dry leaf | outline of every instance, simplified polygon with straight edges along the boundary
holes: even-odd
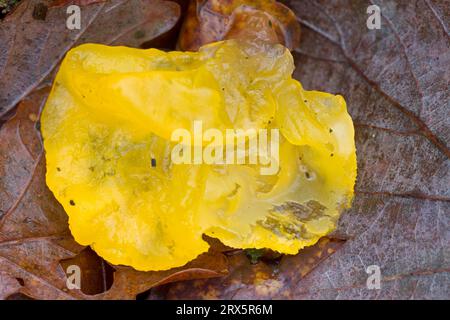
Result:
[[[5,119],[9,111],[22,99],[34,89],[44,82],[48,84],[52,80],[54,72],[63,56],[71,47],[88,42],[137,47],[169,31],[176,23],[180,14],[179,6],[174,2],[159,0],[133,0],[129,1],[117,0],[103,2],[95,1],[83,1],[90,4],[81,7],[81,29],[68,30],[66,25],[67,13],[67,6],[60,3],[56,6],[51,0],[30,0],[21,2],[13,13],[0,22],[0,119]],[[65,1],[71,3],[74,1]]]
[[[171,284],[154,289],[148,299],[259,299],[272,298],[276,299],[291,298],[288,291],[292,283],[296,283],[305,277],[318,265],[339,249],[345,243],[341,240],[322,238],[316,245],[301,250],[296,256],[283,256],[278,259],[264,259],[253,265],[242,250],[226,252],[231,267],[228,275],[220,278],[195,280]]]
[[[297,47],[300,37],[300,27],[293,12],[289,8],[274,0],[191,0],[188,9],[186,17],[184,20],[178,42],[178,46],[181,50],[190,51],[195,51],[205,44],[221,40],[232,39],[263,40],[267,42],[276,43],[281,43],[291,50]]]
[[[343,94],[355,123],[358,161],[358,178],[353,208],[342,215],[339,226],[334,235],[347,240],[338,251],[322,262],[305,276],[295,263],[278,273],[275,279],[283,282],[278,290],[267,290],[264,295],[256,294],[257,286],[244,285],[232,295],[233,289],[219,283],[222,279],[190,282],[188,287],[197,289],[178,290],[182,284],[168,285],[167,298],[201,297],[213,289],[216,297],[239,298],[341,299],[450,299],[450,115],[450,42],[449,27],[450,5],[437,1],[377,1],[382,13],[381,30],[369,30],[366,25],[368,1],[283,1],[295,11],[302,25],[302,39],[299,47],[294,53],[297,68],[295,74],[306,88]],[[381,274],[381,290],[369,290],[366,283],[369,276],[366,270],[369,265],[379,265]]]

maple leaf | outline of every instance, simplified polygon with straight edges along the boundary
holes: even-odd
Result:
[[[297,257],[286,257],[282,267],[259,262],[262,266],[238,265],[237,270],[232,265],[229,277],[167,285],[158,297],[175,298],[279,298],[304,299],[450,299],[450,115],[450,43],[449,26],[450,6],[442,2],[425,0],[407,1],[282,1],[293,9],[303,27],[301,43],[294,53],[296,65],[295,77],[301,81],[305,88],[342,94],[345,98],[355,124],[358,162],[358,176],[353,207],[342,215],[334,237],[346,240],[337,251],[314,265],[309,266],[306,273],[301,271],[299,259],[307,260],[316,254],[301,252]],[[370,30],[366,27],[367,7],[374,4],[381,8],[381,29]],[[367,266],[378,265],[381,275],[381,289],[368,290]],[[320,244],[310,250],[321,252]],[[325,247],[335,244],[331,240]]]
[[[110,286],[105,285],[108,279],[106,262],[74,241],[68,228],[67,215],[45,184],[45,159],[39,128],[40,112],[49,92],[45,78],[50,79],[64,53],[74,45],[89,41],[137,46],[140,41],[148,41],[167,31],[176,23],[179,12],[176,4],[162,1],[113,1],[106,3],[95,3],[81,8],[87,24],[80,32],[58,34],[58,28],[65,28],[65,6],[49,7],[44,22],[31,18],[37,1],[24,1],[0,26],[0,52],[6,53],[0,57],[1,70],[0,79],[0,111],[5,115],[12,109],[18,100],[22,99],[14,116],[0,128],[0,298],[6,298],[18,292],[32,298],[51,299],[133,299],[138,294],[156,285],[186,279],[219,276],[226,272],[227,262],[221,253],[212,249],[185,266],[161,272],[139,272],[129,267],[113,266],[113,280]],[[66,266],[73,264],[81,266],[81,289],[69,290],[67,286]],[[135,35],[137,31],[145,35],[137,40]],[[92,274],[98,278],[91,282]]]

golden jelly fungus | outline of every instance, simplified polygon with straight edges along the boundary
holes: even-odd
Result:
[[[69,51],[62,63],[42,114],[42,131],[47,162],[47,184],[68,214],[71,231],[76,241],[83,245],[91,245],[97,253],[111,263],[131,266],[138,270],[163,270],[183,265],[208,249],[208,244],[201,238],[203,234],[220,239],[227,246],[239,248],[269,248],[283,253],[294,254],[300,249],[313,244],[334,229],[340,212],[351,205],[356,174],[356,160],[353,125],[343,97],[321,92],[303,90],[302,85],[291,77],[294,68],[293,59],[289,51],[281,45],[258,45],[230,40],[204,46],[197,52],[165,52],[154,49],[146,50],[90,44],[82,45]],[[191,130],[194,121],[202,121],[204,129],[279,129],[279,170],[273,175],[260,175],[260,164],[174,164],[171,159],[171,152],[175,144],[171,139],[172,131],[181,128]]]

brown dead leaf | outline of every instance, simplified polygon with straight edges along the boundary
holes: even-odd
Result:
[[[52,7],[65,6],[72,5],[85,6],[90,4],[104,2],[108,0],[55,0],[50,3],[51,8]]]
[[[95,253],[90,247],[86,247],[82,251],[72,258],[66,259],[59,262],[63,270],[69,270],[68,275],[72,274],[70,267],[73,266],[78,266],[82,272],[82,276],[80,279],[80,288],[83,293],[87,295],[93,295],[100,294],[110,289],[114,280],[115,269]]]
[[[319,264],[305,276],[299,277],[298,264],[288,264],[274,278],[283,282],[280,290],[268,290],[266,296],[256,293],[257,286],[245,284],[234,296],[228,288],[217,281],[192,281],[188,286],[195,287],[199,294],[187,289],[178,291],[179,285],[169,285],[167,298],[204,297],[319,299],[450,299],[450,291],[450,40],[449,27],[450,5],[441,1],[424,0],[408,1],[375,1],[381,10],[381,29],[370,30],[366,27],[367,9],[374,1],[332,1],[290,0],[284,2],[296,13],[302,26],[302,37],[300,45],[294,52],[296,67],[295,76],[309,90],[321,90],[343,95],[355,124],[358,162],[358,177],[353,207],[343,214],[334,236],[347,239],[340,249]],[[381,289],[369,289],[367,268],[372,265],[379,266],[381,275]],[[209,285],[215,293],[210,295]]]
[[[301,250],[299,254],[294,256],[284,256],[278,261],[262,260],[255,264],[251,264],[249,259],[242,250],[232,251],[227,254],[230,265],[230,270],[228,275],[221,278],[189,281],[170,284],[153,290],[148,299],[263,299],[272,298],[281,299],[290,297],[286,291],[293,283],[297,283],[313,270],[319,264],[339,249],[344,242],[340,240],[322,238],[316,245]]]
[[[55,6],[52,0],[28,0],[20,3],[13,13],[0,22],[0,121],[8,117],[9,113],[17,103],[33,90],[44,83],[49,84],[53,78],[54,72],[63,56],[71,47],[88,42],[137,47],[169,31],[176,23],[180,14],[179,6],[175,2],[159,0],[140,0],[88,1],[88,5],[81,6],[81,29],[68,30],[66,25],[67,13],[67,6],[72,1],[66,1],[66,5]]]
[[[21,288],[20,279],[17,279],[4,272],[0,272],[0,300],[3,300],[7,298],[15,293]]]
[[[300,27],[293,12],[287,7],[280,3],[274,0],[191,0],[186,17],[183,24],[178,42],[178,46],[181,50],[192,51],[196,51],[202,45],[216,41],[228,39],[235,39],[260,40],[273,43],[281,43],[291,50],[297,47],[300,39]]]
[[[335,3],[315,1],[288,1],[304,27],[303,41],[295,56],[297,78],[308,88],[341,93],[346,98],[349,110],[356,125],[356,140],[358,160],[358,177],[353,208],[342,216],[336,235],[349,239],[341,249],[297,284],[293,283],[289,289],[292,298],[370,299],[448,299],[450,295],[450,84],[450,39],[448,21],[450,6],[437,1],[417,0],[413,1],[376,1],[381,10],[381,29],[369,30],[366,26],[367,8],[372,2],[339,1]],[[366,269],[371,265],[380,266],[381,278],[381,290],[369,290],[366,284],[368,276]]]

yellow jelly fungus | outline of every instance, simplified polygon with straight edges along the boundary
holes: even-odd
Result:
[[[321,92],[304,90],[299,82],[291,78],[294,66],[290,52],[281,45],[257,45],[231,40],[206,45],[197,52],[168,52],[88,44],[70,50],[63,61],[42,114],[42,128],[47,164],[47,184],[67,212],[71,231],[76,241],[83,245],[91,245],[97,253],[111,263],[131,266],[138,270],[163,270],[183,265],[209,249],[202,236],[206,235],[220,239],[226,245],[238,248],[269,248],[283,253],[294,254],[300,249],[313,244],[334,229],[341,211],[351,205],[356,174],[356,160],[353,125],[343,97]],[[204,129],[279,129],[279,169],[275,175],[261,175],[260,164],[174,164],[171,159],[171,151],[176,143],[170,140],[173,131],[180,128],[191,130],[195,120],[202,121]]]

